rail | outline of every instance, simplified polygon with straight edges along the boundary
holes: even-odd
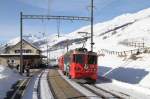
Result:
[[[18,84],[17,88],[12,95],[11,98],[8,99],[21,99],[21,98],[24,94],[25,90],[29,83],[31,79],[32,78],[28,78],[26,79],[25,79]]]
[[[84,87],[88,90],[92,92],[98,96],[100,97],[98,98],[107,99],[129,99],[130,97],[131,96],[120,93],[117,93],[103,89],[98,87],[94,85],[88,84],[79,84]]]

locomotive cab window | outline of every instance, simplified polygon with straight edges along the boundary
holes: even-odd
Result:
[[[97,64],[97,56],[92,55],[88,55],[88,64]]]
[[[84,55],[82,54],[74,54],[73,57],[73,62],[81,64],[84,62]]]

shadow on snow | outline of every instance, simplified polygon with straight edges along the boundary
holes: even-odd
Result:
[[[119,81],[126,82],[132,84],[137,84],[150,72],[143,70],[145,69],[141,69],[127,68],[121,67],[113,69],[109,67],[99,66],[99,76],[101,76],[105,75],[105,76],[98,79],[101,79],[106,78],[110,79],[114,79]]]

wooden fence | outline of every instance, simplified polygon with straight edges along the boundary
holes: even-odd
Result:
[[[106,49],[102,49],[98,51],[98,56],[104,56],[106,54],[112,55],[125,56],[134,54],[145,53],[150,53],[150,47],[145,47],[147,48],[140,48],[126,51],[111,51]]]
[[[119,43],[127,46],[129,46],[139,48],[144,48],[145,47],[145,43],[143,42],[121,42]]]

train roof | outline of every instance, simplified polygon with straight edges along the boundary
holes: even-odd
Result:
[[[78,48],[74,50],[71,50],[68,52],[64,54],[64,56],[72,54],[84,54],[93,55],[97,55],[97,53],[95,52],[89,51],[85,48]]]
[[[96,52],[88,51],[88,54],[91,55],[97,55],[97,53]]]

